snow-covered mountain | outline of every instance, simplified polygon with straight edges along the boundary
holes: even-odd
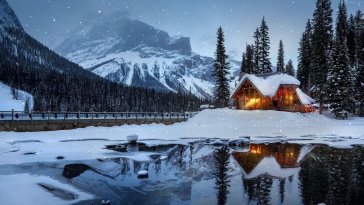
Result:
[[[74,35],[68,37],[55,51],[87,69],[101,76],[116,82],[120,82],[127,85],[152,88],[159,90],[188,92],[190,90],[196,95],[202,97],[211,97],[213,86],[213,80],[211,76],[213,65],[213,58],[201,56],[192,52],[189,37],[171,37],[168,33],[136,20],[124,15],[115,14],[105,18],[99,18],[90,20],[74,32]],[[232,62],[232,76],[237,76],[238,67],[237,62]]]
[[[0,0],[0,38],[4,37],[6,35],[6,31],[5,28],[11,28],[16,29],[23,30],[22,26],[14,12],[5,0]]]

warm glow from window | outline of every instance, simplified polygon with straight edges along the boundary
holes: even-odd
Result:
[[[254,106],[255,105],[259,103],[260,102],[260,98],[254,98],[250,99],[248,103],[247,102],[246,107]]]
[[[254,154],[261,154],[261,147],[257,146],[251,146],[250,148],[250,152]]]

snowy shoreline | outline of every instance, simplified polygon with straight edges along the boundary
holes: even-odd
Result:
[[[213,138],[232,140],[249,135],[251,142],[260,143],[287,141],[292,143],[307,144],[326,144],[333,147],[348,148],[352,145],[364,145],[364,118],[354,118],[350,120],[337,120],[315,113],[295,113],[271,111],[242,111],[226,109],[218,109],[216,110],[205,110],[186,122],[178,123],[171,125],[154,124],[148,125],[127,125],[111,127],[89,127],[70,130],[39,132],[0,132],[0,164],[17,164],[38,161],[55,161],[57,156],[63,156],[67,159],[80,160],[110,157],[121,155],[112,151],[103,149],[106,144],[125,142],[128,135],[137,134],[140,140],[148,144],[157,144],[178,143],[183,144],[200,139]],[[23,154],[36,153],[35,159]]]
[[[94,198],[93,195],[70,185],[59,179],[25,173],[17,174],[13,173],[13,169],[31,164],[54,163],[64,164],[71,161],[75,162],[85,160],[120,158],[127,158],[141,162],[151,160],[152,152],[118,152],[105,148],[106,145],[125,143],[128,135],[138,134],[138,141],[151,145],[156,144],[184,144],[201,139],[211,138],[210,143],[225,143],[229,140],[241,139],[249,136],[252,143],[266,143],[283,142],[305,144],[326,144],[333,147],[344,148],[350,148],[352,144],[364,145],[364,118],[356,118],[349,120],[336,120],[314,113],[307,114],[271,111],[243,111],[224,109],[203,111],[186,122],[177,123],[172,125],[155,124],[147,125],[127,125],[111,127],[89,127],[70,130],[39,132],[0,132],[0,165],[4,175],[0,174],[0,180],[4,182],[0,188],[4,194],[10,189],[19,189],[20,193],[28,193],[20,199],[14,194],[8,195],[0,200],[2,202],[17,204],[22,204],[24,197],[28,199],[37,196],[39,203],[66,204],[71,202],[57,198],[44,191],[38,184],[43,183],[60,188],[79,197],[71,203]],[[28,190],[33,190],[29,194]]]

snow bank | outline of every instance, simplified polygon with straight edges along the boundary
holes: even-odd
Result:
[[[13,109],[16,111],[23,111],[26,99],[29,98],[30,100],[30,108],[32,108],[33,102],[33,96],[28,93],[24,91],[18,90],[18,100],[14,99],[13,94],[12,96],[11,88],[1,82],[0,83],[0,111],[10,111]]]
[[[61,183],[51,178],[44,176],[38,176],[27,174],[16,174],[12,175],[0,175],[0,204],[24,205],[24,203],[39,204],[49,204],[58,205],[73,204],[84,200],[88,200],[93,198],[93,196],[87,193],[82,192],[76,189],[69,185]],[[67,191],[75,194],[79,197],[73,200],[64,200],[55,196],[40,186],[39,187],[38,183],[42,183],[50,185]]]

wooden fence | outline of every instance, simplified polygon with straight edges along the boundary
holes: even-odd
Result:
[[[127,124],[145,124],[156,123],[171,124],[184,121],[194,116],[197,112],[187,112],[183,113],[173,112],[166,113],[148,112],[58,112],[54,111],[40,112],[31,112],[17,111],[11,110],[13,111],[0,111],[0,131],[37,131],[54,130],[69,129],[90,126],[113,126]]]

